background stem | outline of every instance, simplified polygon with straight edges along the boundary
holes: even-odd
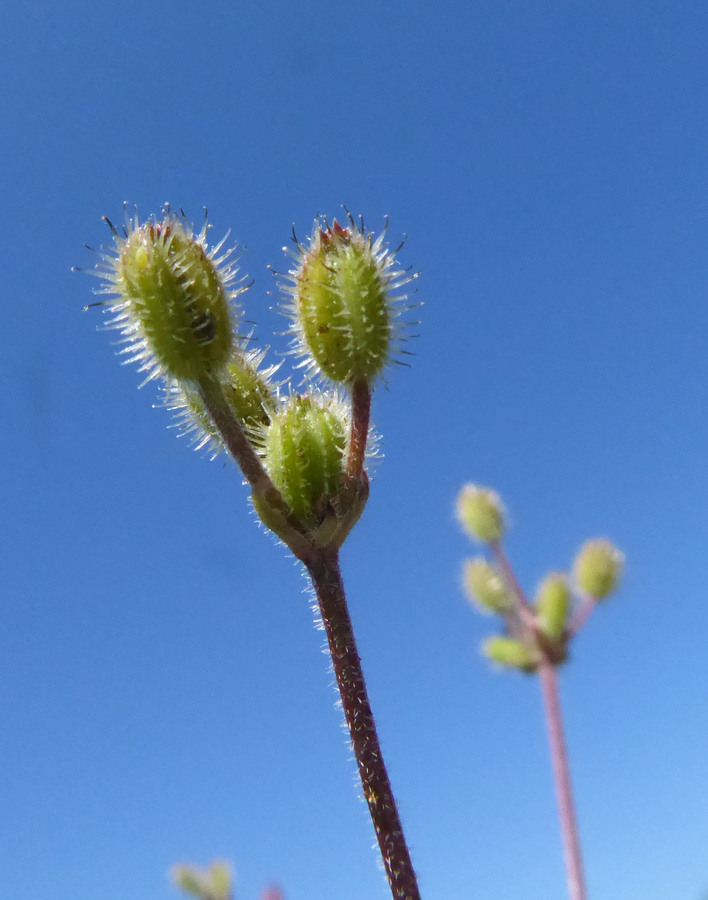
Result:
[[[490,546],[494,558],[508,586],[516,597],[518,613],[540,653],[541,660],[538,666],[538,673],[541,683],[550,750],[563,844],[570,900],[587,900],[578,827],[573,798],[567,750],[565,739],[555,663],[564,657],[555,658],[553,651],[554,646],[539,628],[531,606],[499,541]]]
[[[567,750],[565,741],[556,670],[552,663],[544,658],[539,666],[538,671],[541,682],[546,720],[563,843],[570,900],[587,900],[578,827],[572,792]]]
[[[323,550],[315,553],[307,565],[317,596],[321,616],[326,632],[335,675],[364,793],[376,834],[386,873],[394,900],[420,900],[420,893],[382,754],[349,615],[336,552]]]
[[[596,607],[597,603],[595,598],[588,594],[584,593],[580,598],[580,605],[570,622],[569,629],[572,635],[577,634],[584,625]]]

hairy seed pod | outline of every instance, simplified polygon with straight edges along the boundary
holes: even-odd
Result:
[[[141,225],[136,217],[127,221],[122,235],[113,229],[115,246],[104,254],[97,272],[105,280],[101,293],[114,296],[106,305],[113,318],[110,325],[120,329],[127,346],[123,351],[130,361],[137,361],[149,380],[154,377],[194,382],[219,375],[231,358],[234,347],[232,315],[234,299],[242,290],[233,288],[237,270],[226,262],[232,250],[215,259],[221,244],[210,251],[206,243],[207,225],[195,236],[184,220],[167,211],[161,220],[151,219]]]
[[[535,602],[536,608],[536,614],[539,624],[547,636],[556,642],[562,638],[565,628],[571,603],[571,593],[566,575],[559,572],[552,572],[543,580],[538,589]]]
[[[540,661],[539,654],[521,641],[508,637],[490,637],[484,643],[482,649],[483,654],[500,667],[515,668],[525,673],[530,674],[536,670]]]
[[[339,401],[330,396],[293,395],[282,410],[274,415],[264,434],[263,449],[265,466],[274,484],[280,491],[293,513],[310,528],[319,524],[333,505],[343,485],[347,427],[346,415]]]
[[[499,496],[495,491],[472,484],[467,484],[461,490],[457,499],[457,517],[464,530],[473,538],[485,544],[491,544],[497,542],[504,536],[506,524],[504,507]]]
[[[206,868],[201,868],[189,863],[181,863],[172,867],[171,872],[173,883],[179,888],[192,896],[201,900],[228,900],[232,895],[233,876],[231,867],[227,862],[215,861]]]
[[[483,558],[475,558],[464,561],[463,580],[466,593],[482,612],[503,614],[514,607],[514,600],[497,570]]]
[[[624,556],[608,539],[593,539],[584,543],[576,557],[574,564],[574,573],[576,582],[580,590],[598,600],[604,599],[615,590],[621,576],[624,563]]]
[[[288,314],[291,318],[295,349],[305,359],[305,365],[339,384],[350,384],[359,380],[370,382],[380,374],[392,357],[400,330],[397,325],[399,303],[407,297],[399,292],[401,287],[416,277],[398,268],[395,256],[385,244],[382,235],[376,239],[351,217],[345,228],[335,220],[331,225],[324,219],[317,221],[308,246],[297,245],[295,256],[298,264],[287,276],[289,284],[282,286],[290,299]]]
[[[276,390],[278,385],[271,380],[280,365],[261,367],[266,350],[251,350],[243,353],[235,351],[219,379],[225,401],[250,438],[259,439],[263,430],[269,423],[277,408]],[[201,394],[191,386],[173,381],[167,385],[164,394],[164,406],[174,413],[177,426],[182,434],[187,435],[197,450],[204,448],[214,458],[225,449],[222,437],[205,407]]]

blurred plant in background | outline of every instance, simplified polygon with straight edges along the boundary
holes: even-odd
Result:
[[[214,861],[207,868],[203,869],[192,864],[184,863],[173,866],[171,873],[173,883],[187,894],[200,900],[233,900],[233,877],[231,867],[227,862],[219,861]]]
[[[570,900],[587,900],[579,835],[574,805],[556,674],[556,669],[568,659],[568,646],[597,604],[607,598],[617,587],[624,564],[624,556],[606,538],[589,540],[579,550],[572,567],[572,577],[562,572],[551,572],[540,582],[532,603],[528,600],[516,577],[503,548],[506,525],[505,509],[497,493],[489,488],[467,483],[460,492],[457,501],[457,516],[465,532],[473,539],[487,547],[491,561],[483,556],[467,559],[463,566],[463,585],[469,598],[482,613],[499,615],[504,625],[504,635],[487,638],[483,645],[483,653],[498,666],[527,673],[538,673],[541,681],[564,849]]]
[[[191,863],[183,863],[173,866],[170,873],[174,885],[185,893],[200,900],[234,900],[234,882],[232,869],[229,863],[222,861],[213,861],[207,868],[201,868]],[[284,896],[279,886],[272,886],[265,889],[260,896],[260,900],[284,900]]]

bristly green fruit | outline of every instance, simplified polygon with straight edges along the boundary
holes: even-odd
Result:
[[[537,618],[540,626],[548,637],[555,641],[559,641],[563,636],[571,603],[571,593],[566,574],[554,572],[545,577],[538,589],[535,602]]]
[[[506,668],[514,668],[528,674],[536,671],[540,660],[539,653],[528,647],[521,641],[508,637],[490,637],[483,643],[482,651],[493,663]]]
[[[114,247],[104,253],[96,273],[105,280],[100,292],[113,297],[106,305],[113,318],[109,325],[120,329],[126,346],[123,351],[129,361],[136,361],[147,375],[145,381],[160,376],[181,381],[193,382],[218,376],[230,361],[234,347],[232,315],[235,311],[233,301],[243,288],[235,288],[237,270],[228,260],[233,251],[229,250],[217,258],[223,242],[210,250],[206,241],[207,223],[196,236],[183,220],[166,209],[162,220],[152,218],[140,225],[137,215],[127,221],[122,235],[113,226]]]
[[[256,351],[228,364],[222,383],[222,388],[227,403],[236,416],[243,424],[248,433],[252,433],[258,429],[268,425],[277,408],[277,402],[270,379],[277,369],[277,365],[259,371],[258,364],[263,357],[263,353]]]
[[[482,612],[503,614],[513,608],[514,600],[500,575],[492,565],[482,558],[464,560],[463,581],[466,592],[470,598]]]
[[[616,589],[624,567],[624,556],[608,539],[594,539],[586,542],[581,548],[574,562],[574,574],[577,585],[581,590],[597,600],[603,600]]]
[[[505,532],[505,511],[499,495],[493,490],[472,484],[468,484],[463,487],[458,496],[456,510],[458,519],[463,528],[471,537],[485,544],[492,544],[500,541]]]
[[[214,861],[206,869],[190,864],[178,864],[172,867],[171,874],[174,884],[183,891],[200,900],[230,900],[232,895],[233,875],[229,863]]]
[[[276,392],[278,385],[271,380],[281,364],[261,367],[267,350],[251,350],[244,353],[235,351],[220,378],[220,384],[226,403],[251,439],[258,439],[278,407]],[[176,423],[182,435],[187,435],[197,450],[206,448],[212,459],[225,449],[222,437],[205,407],[200,393],[188,385],[172,382],[166,386],[163,405],[175,414]]]
[[[398,268],[395,255],[384,242],[384,233],[376,239],[350,216],[345,228],[335,220],[331,224],[325,219],[317,220],[309,244],[305,246],[298,244],[294,255],[298,265],[288,273],[282,289],[289,297],[287,313],[291,319],[295,351],[303,357],[305,366],[320,373],[335,382],[348,385],[360,380],[370,382],[379,376],[394,354],[394,345],[401,336],[396,321],[400,313],[400,303],[407,297],[398,291],[417,276]]]
[[[337,504],[337,497],[344,485],[345,458],[348,430],[346,410],[340,400],[332,395],[314,395],[292,395],[281,411],[273,416],[269,425],[264,431],[262,452],[266,469],[291,510],[307,528],[316,528]]]

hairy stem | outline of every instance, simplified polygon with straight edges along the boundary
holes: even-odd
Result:
[[[228,450],[239,466],[252,488],[262,492],[276,490],[249,440],[246,435],[241,423],[226,402],[222,389],[218,382],[209,378],[204,378],[198,385],[200,397],[220,434]]]
[[[565,741],[556,670],[552,663],[544,658],[540,664],[538,670],[541,683],[555,785],[563,843],[569,893],[571,900],[587,900],[578,827],[573,798],[567,750]]]
[[[351,398],[352,406],[351,429],[349,453],[347,464],[347,470],[349,475],[356,479],[360,478],[362,474],[369,429],[370,417],[371,393],[368,381],[360,378],[351,385]]]
[[[204,379],[198,386],[202,401],[230,453],[239,466],[253,490],[253,499],[260,517],[290,548],[299,559],[306,561],[311,550],[311,543],[305,536],[301,525],[268,474],[245,433],[241,423],[226,402],[221,386],[214,380]]]
[[[314,554],[307,564],[317,596],[321,616],[326,632],[334,671],[366,801],[369,809],[391,891],[394,900],[420,900],[419,890],[381,750],[345,598],[337,552],[322,550]]]

